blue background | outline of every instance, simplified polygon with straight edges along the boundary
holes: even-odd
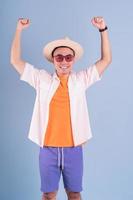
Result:
[[[41,199],[39,170],[38,165],[38,158],[39,148],[27,138],[35,97],[35,93],[34,89],[23,82],[19,80],[19,75],[10,64],[10,50],[15,31],[17,20],[20,16],[31,20],[31,26],[22,33],[22,58],[32,64],[39,68],[44,68],[51,73],[55,70],[52,65],[45,60],[42,54],[43,46],[49,41],[67,36],[80,43],[83,47],[85,52],[82,58],[74,67],[75,72],[82,69],[97,61],[100,57],[100,35],[97,29],[90,23],[93,16],[103,16],[107,22],[112,49],[113,57],[112,63],[104,73],[101,81],[98,82],[87,91],[88,109],[89,110],[93,137],[84,148],[84,175],[82,196],[84,200],[132,200],[133,198],[133,136],[133,125],[132,121],[133,117],[133,68],[132,64],[133,52],[133,30],[132,26],[133,12],[132,13],[133,4],[131,0],[123,1],[119,0],[115,1],[95,0],[91,1],[83,0],[60,0],[52,1],[40,0],[36,1],[26,0],[5,0],[0,2],[0,99],[0,180],[0,200],[14,199],[23,200],[34,200]],[[58,200],[63,200],[67,199],[63,187],[62,177],[60,183],[60,188],[58,194]]]

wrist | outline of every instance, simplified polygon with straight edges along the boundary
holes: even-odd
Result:
[[[16,28],[16,32],[20,34],[22,31],[22,29],[20,28]]]
[[[106,25],[105,28],[101,29],[99,29],[99,32],[103,32],[107,30],[108,28]]]

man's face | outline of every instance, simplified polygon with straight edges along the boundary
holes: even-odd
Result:
[[[70,63],[69,61],[68,63],[65,59],[65,58],[61,61],[57,59],[57,54],[58,56],[63,55],[63,56],[70,55],[67,57],[68,62],[69,60],[69,58],[72,56],[74,56],[74,53],[72,50],[66,47],[61,47],[57,48],[54,52],[53,57],[53,61],[56,71],[56,72],[58,76],[62,76],[63,75],[67,77],[72,69],[75,59],[74,57],[73,57],[72,61],[70,58]]]

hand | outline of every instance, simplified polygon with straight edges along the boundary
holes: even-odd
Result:
[[[94,17],[94,19],[93,17],[91,21],[94,26],[99,29],[104,29],[106,25],[105,20],[104,21],[103,17]]]
[[[20,30],[21,31],[26,28],[29,27],[30,23],[29,19],[21,18],[19,18],[18,21],[17,26],[17,30]]]

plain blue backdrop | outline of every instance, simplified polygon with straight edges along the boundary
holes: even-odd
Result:
[[[53,66],[44,59],[42,52],[43,46],[49,41],[68,36],[82,45],[85,52],[81,60],[75,64],[74,69],[76,71],[85,68],[100,58],[100,35],[97,29],[92,26],[91,22],[91,18],[95,16],[103,16],[107,22],[111,44],[113,57],[112,63],[104,73],[101,80],[91,87],[87,92],[88,109],[90,114],[91,126],[93,134],[93,138],[84,147],[84,175],[82,196],[84,200],[133,200],[133,194],[133,121],[133,67],[132,63],[133,53],[133,30],[132,26],[133,12],[133,4],[131,0],[124,1],[118,0],[117,1],[95,0],[91,1],[87,0],[48,0],[50,1],[42,0],[11,0],[1,0],[0,3],[0,131],[0,200],[37,200],[41,199],[39,170],[38,165],[38,159],[39,147],[27,138],[35,97],[35,90],[27,84],[19,80],[19,75],[10,64],[10,50],[15,31],[17,20],[20,17],[25,17],[31,19],[31,26],[22,33],[22,55],[23,59],[39,68],[43,68],[50,72],[54,71]],[[60,188],[58,194],[58,200],[67,200],[61,177],[60,184]]]

